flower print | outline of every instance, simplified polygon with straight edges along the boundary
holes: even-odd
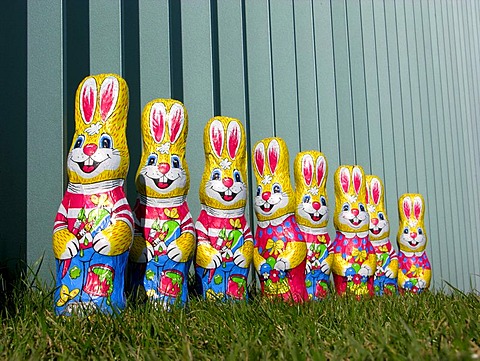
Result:
[[[361,275],[357,274],[356,273],[353,277],[353,283],[357,285],[361,283],[361,277],[362,279]]]
[[[275,270],[270,271],[270,278],[273,283],[277,283],[280,279],[279,275],[279,271],[274,269]]]
[[[271,239],[268,239],[266,247],[272,255],[277,255],[283,250],[284,244],[282,240],[279,240],[275,241]]]
[[[367,258],[367,254],[366,250],[362,250],[361,248],[355,249],[353,249],[352,254],[355,260],[355,262],[362,262],[366,260]]]

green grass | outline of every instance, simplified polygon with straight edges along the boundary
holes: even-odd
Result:
[[[480,358],[480,297],[474,293],[463,294],[455,290],[451,293],[428,293],[417,296],[380,297],[358,301],[352,298],[330,295],[325,301],[293,306],[257,298],[248,303],[222,304],[193,299],[187,309],[177,308],[169,312],[160,311],[147,304],[134,305],[132,301],[122,314],[113,318],[98,314],[87,317],[57,317],[53,314],[52,291],[35,287],[18,287],[0,310],[2,325],[0,332],[0,359],[169,359],[190,359],[201,360],[224,359],[234,360],[243,359],[301,360],[344,359],[360,360],[373,359],[434,359],[438,360]]]

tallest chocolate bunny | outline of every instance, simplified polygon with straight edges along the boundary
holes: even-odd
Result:
[[[133,218],[123,188],[129,165],[129,156],[125,134],[128,109],[128,89],[125,80],[114,74],[101,74],[85,78],[77,88],[75,107],[75,133],[67,160],[68,185],[55,220],[53,235],[53,248],[56,261],[56,290],[54,296],[56,314],[69,315],[75,312],[85,313],[96,309],[109,313],[125,308],[124,283],[124,276],[128,255],[128,251],[132,241]]]

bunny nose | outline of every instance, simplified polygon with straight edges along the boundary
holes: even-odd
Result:
[[[97,148],[98,148],[96,144],[90,143],[86,145],[85,145],[83,149],[84,154],[88,155],[86,156],[90,156],[92,155],[96,152]]]
[[[321,206],[319,202],[314,202],[313,201],[312,206],[315,210],[319,210]]]
[[[223,178],[222,182],[223,184],[224,185],[229,188],[233,185],[233,179],[229,177],[225,177],[227,178]]]
[[[417,233],[415,232],[411,232],[410,235],[411,238],[415,239],[417,237]]]
[[[271,194],[271,192],[263,192],[262,195],[262,199],[266,201],[270,198]]]
[[[378,218],[372,218],[371,221],[372,224],[376,226],[379,222]]]
[[[354,209],[351,210],[351,212],[354,216],[358,216],[359,212],[359,210],[354,208]]]
[[[170,165],[167,163],[160,163],[158,166],[159,171],[163,174],[166,174],[170,169]]]

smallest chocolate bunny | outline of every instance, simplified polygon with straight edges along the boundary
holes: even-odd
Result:
[[[427,241],[427,237],[424,223],[425,203],[421,194],[407,194],[402,195],[399,199],[398,203],[399,217],[399,228],[397,236],[397,240],[399,245],[399,261],[398,284],[400,293],[406,292],[419,293],[429,288],[431,277],[431,266],[425,250]]]

